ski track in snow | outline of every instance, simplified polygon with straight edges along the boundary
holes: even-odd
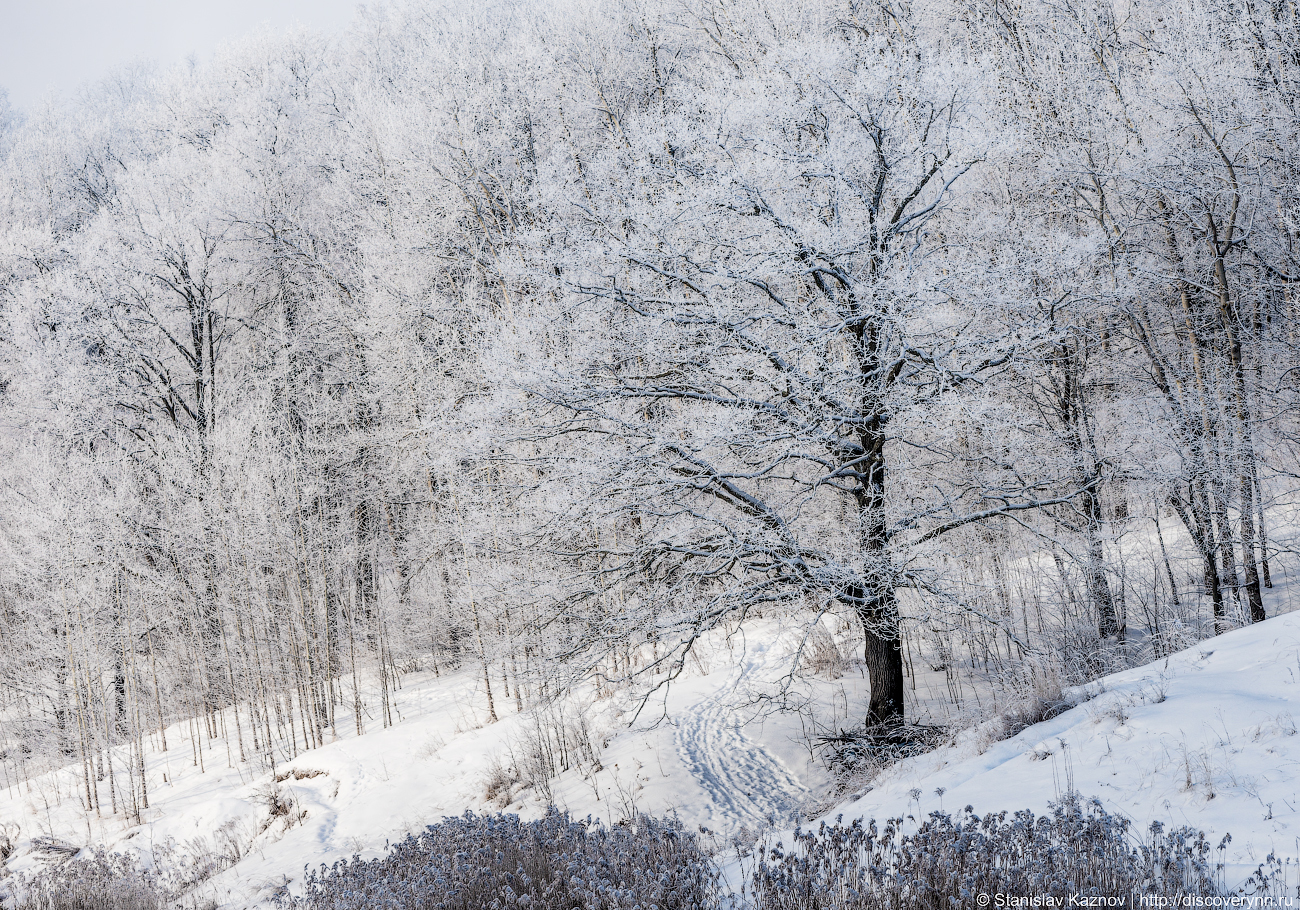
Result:
[[[683,763],[713,802],[723,819],[761,829],[767,826],[771,815],[777,823],[795,821],[800,807],[810,793],[780,761],[760,743],[744,734],[739,711],[729,705],[728,697],[735,694],[738,681],[759,670],[767,653],[747,654],[739,674],[730,676],[730,681],[689,709],[679,721],[675,735],[677,748]]]

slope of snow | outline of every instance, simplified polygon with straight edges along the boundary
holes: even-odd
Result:
[[[78,793],[80,765],[0,790],[0,822],[17,823],[21,831],[10,871],[30,870],[43,860],[32,848],[35,836],[52,836],[74,845],[98,844],[174,863],[224,857],[229,867],[205,883],[197,894],[233,908],[266,902],[281,887],[295,888],[305,868],[355,855],[382,855],[386,844],[450,815],[503,810],[540,818],[548,804],[537,788],[509,788],[509,800],[487,798],[491,779],[510,775],[537,735],[537,724],[560,722],[557,714],[516,713],[514,702],[496,693],[500,721],[488,724],[480,674],[469,669],[455,674],[409,673],[396,697],[399,723],[382,730],[372,720],[365,736],[355,737],[351,717],[339,712],[336,740],[276,765],[273,771],[254,761],[240,763],[235,743],[205,738],[202,770],[188,724],[168,729],[169,752],[146,751],[151,806],[138,824],[109,812],[107,785],[100,783],[102,813],[85,812]],[[754,692],[770,693],[787,668],[798,637],[771,623],[746,635],[716,636],[684,675],[643,707],[626,696],[587,692],[586,714],[599,761],[572,768],[550,783],[550,798],[576,815],[617,821],[636,809],[658,814],[676,812],[690,825],[706,827],[719,844],[798,821],[805,799],[826,785],[826,775],[799,741],[799,716],[778,713]],[[821,698],[857,704],[866,685],[856,672],[849,680],[819,684]],[[289,811],[272,814],[272,796],[277,793]],[[123,778],[124,756],[115,761]]]
[[[1300,856],[1300,615],[1294,612],[1219,636],[1153,664],[1114,674],[1073,693],[1083,704],[978,753],[978,731],[952,746],[903,762],[879,777],[869,793],[828,813],[852,818],[921,817],[936,809],[957,813],[970,804],[980,813],[1028,808],[1038,812],[1070,788],[1133,820],[1140,833],[1154,820],[1205,830],[1212,844],[1231,833],[1226,855],[1229,883],[1242,878],[1272,851],[1282,858]]]
[[[205,739],[202,770],[190,728],[182,723],[168,730],[169,752],[146,752],[151,804],[138,825],[103,806],[100,815],[83,811],[77,765],[0,790],[0,822],[21,828],[11,871],[33,868],[42,858],[31,848],[38,835],[177,859],[224,857],[225,868],[198,892],[227,908],[263,904],[283,885],[295,889],[305,867],[352,856],[379,856],[387,843],[449,815],[504,809],[534,818],[545,811],[544,793],[509,782],[541,724],[561,722],[558,714],[515,713],[513,702],[497,693],[498,722],[488,724],[480,674],[467,670],[453,675],[409,674],[397,696],[398,724],[356,737],[350,719],[340,713],[337,739],[274,767],[239,761],[236,743]],[[1226,857],[1241,878],[1269,853],[1300,857],[1300,614],[1289,614],[1215,638],[1149,666],[1112,675],[1076,693],[1080,706],[999,743],[971,730],[957,744],[901,763],[876,779],[871,790],[828,815],[922,818],[928,811],[1046,809],[1049,802],[1071,787],[1132,818],[1141,830],[1153,819],[1203,828],[1216,844],[1225,832],[1233,835]],[[571,768],[550,784],[550,798],[576,815],[618,820],[633,810],[677,813],[688,825],[706,828],[716,847],[794,825],[830,782],[808,748],[808,712],[775,711],[800,701],[826,713],[865,702],[865,684],[857,670],[834,682],[815,682],[777,702],[771,699],[799,639],[770,622],[713,640],[688,673],[645,705],[593,689],[587,693],[586,714],[598,761]],[[274,794],[289,810],[272,814]],[[506,780],[489,799],[492,779]]]

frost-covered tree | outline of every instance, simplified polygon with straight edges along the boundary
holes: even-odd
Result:
[[[943,586],[922,557],[927,544],[969,525],[1042,508],[1071,496],[1004,463],[1015,428],[963,413],[965,396],[985,401],[1001,370],[1035,339],[1039,325],[1008,325],[993,302],[1000,293],[989,270],[953,202],[990,153],[978,106],[963,93],[961,63],[923,44],[906,16],[844,22],[839,13],[791,7],[777,17],[733,6],[713,48],[699,32],[665,30],[655,44],[672,48],[673,70],[654,90],[609,114],[612,126],[576,152],[575,205],[563,221],[537,234],[539,316],[554,319],[548,293],[562,300],[562,326],[528,354],[544,367],[527,390],[544,416],[530,438],[548,440],[556,461],[551,486],[578,486],[582,493],[556,493],[568,508],[553,518],[552,549],[583,554],[585,588],[565,593],[603,602],[584,617],[579,638],[599,647],[631,619],[645,636],[669,646],[659,659],[677,669],[699,635],[767,603],[810,600],[820,609],[847,607],[861,623],[872,690],[868,723],[897,722],[904,710],[899,589],[940,597]],[[604,594],[619,585],[637,593],[640,611],[606,611]]]

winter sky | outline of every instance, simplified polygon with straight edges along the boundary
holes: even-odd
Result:
[[[104,77],[118,68],[144,59],[167,65],[184,62],[192,55],[204,61],[219,45],[265,26],[280,30],[298,24],[327,33],[343,29],[350,21],[359,0],[0,0],[0,88],[7,90],[12,106],[29,110],[50,92],[69,95],[84,83]]]

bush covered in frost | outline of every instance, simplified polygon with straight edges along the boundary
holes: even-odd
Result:
[[[282,906],[314,910],[503,910],[517,907],[532,910],[702,910],[718,905],[718,872],[695,838],[676,819],[654,819],[646,816],[612,827],[573,819],[553,807],[543,819],[526,823],[513,815],[477,816],[471,813],[431,826],[393,846],[386,856],[369,862],[357,857],[308,873],[302,898],[281,900]]]
[[[879,829],[874,821],[820,826],[817,830],[797,830],[789,852],[778,842],[756,864],[748,884],[755,910],[868,910],[903,907],[919,910],[973,906],[981,893],[995,903],[997,894],[1027,897],[1051,895],[1065,902],[1072,895],[1112,898],[1157,895],[1172,898],[1219,893],[1209,855],[1211,849],[1203,834],[1184,827],[1168,833],[1156,822],[1142,844],[1131,839],[1127,819],[1106,813],[1099,802],[1071,797],[1053,805],[1051,813],[1037,817],[1029,810],[976,816],[970,806],[959,820],[935,811],[912,833],[901,833],[902,819],[892,819]]]
[[[15,905],[18,910],[161,910],[167,904],[164,890],[153,873],[142,869],[130,858],[121,854],[108,854],[101,849],[88,855],[69,859],[20,881],[15,889]]]
[[[1027,811],[977,816],[969,806],[957,820],[941,812],[932,813],[913,831],[904,833],[901,819],[828,825],[797,831],[789,851],[780,843],[757,856],[741,897],[723,893],[716,868],[680,822],[646,817],[613,828],[574,820],[554,808],[540,821],[524,822],[512,815],[465,816],[434,825],[394,846],[387,856],[368,862],[357,858],[308,874],[303,897],[281,901],[293,910],[417,910],[634,910],[703,910],[748,905],[757,910],[869,910],[904,907],[925,910],[975,905],[979,895],[1052,896],[1064,905],[1070,896],[1120,898],[1130,907],[1140,895],[1166,897],[1174,907],[1183,896],[1220,894],[1209,843],[1201,833],[1185,827],[1168,832],[1155,823],[1141,842],[1133,837],[1127,819],[1107,813],[1098,801],[1073,797],[1058,802],[1042,817]]]

